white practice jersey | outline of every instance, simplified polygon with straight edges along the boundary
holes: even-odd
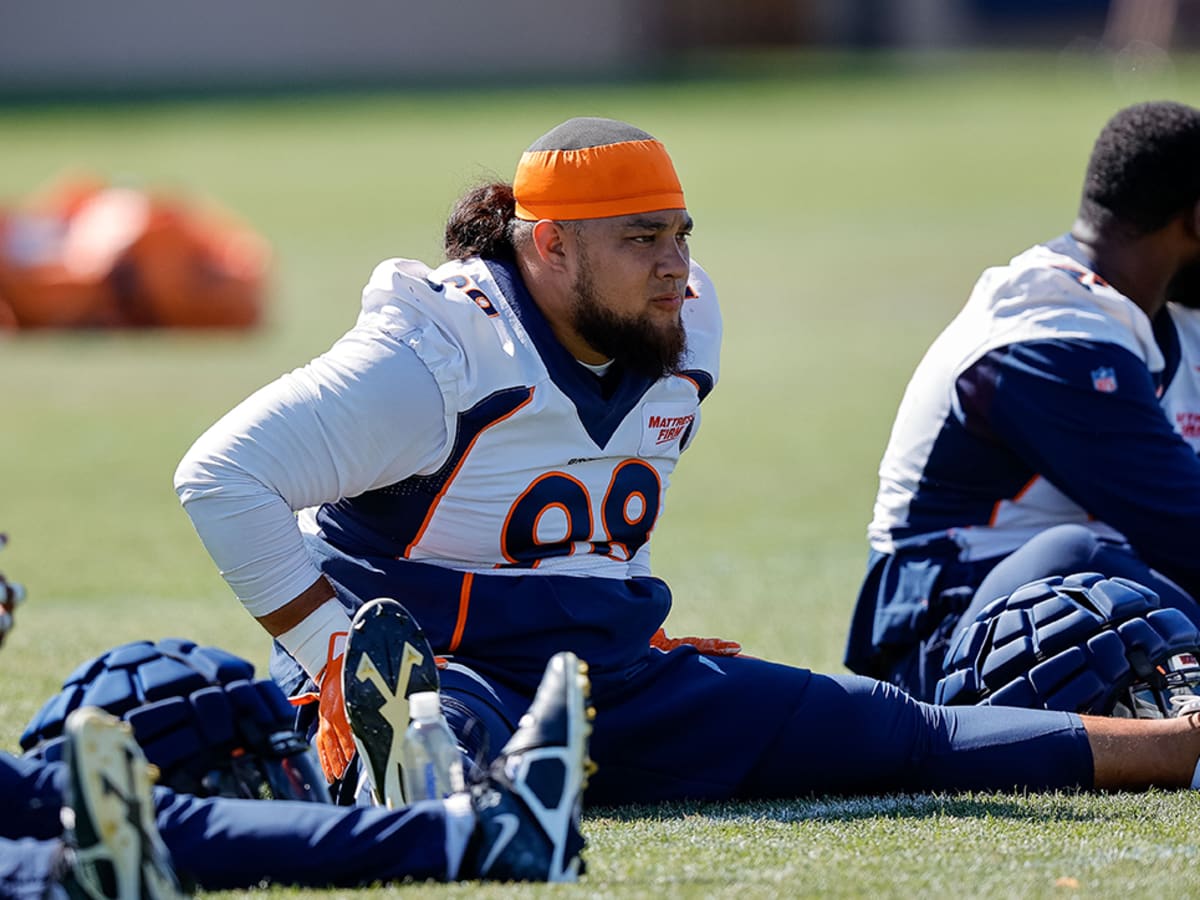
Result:
[[[1162,372],[1165,363],[1145,312],[1083,265],[1069,236],[1021,253],[1007,265],[986,270],[977,283],[965,307],[930,347],[907,387],[880,468],[880,485],[869,535],[872,548],[890,554],[898,541],[941,533],[950,535],[960,547],[962,560],[983,559],[1009,553],[1042,529],[1063,523],[1081,523],[1113,539],[1121,536],[1068,493],[1073,478],[1089,466],[1077,451],[1090,428],[1099,437],[1123,415],[1119,404],[1136,386],[1117,371],[1126,362],[1149,380]],[[1070,389],[1059,410],[1047,408],[1060,400],[1049,395],[1052,381]],[[1054,467],[1059,449],[1076,457],[1061,468],[1080,472],[1060,472]],[[984,358],[999,350],[1016,354],[1013,360]],[[1031,373],[1027,387],[1019,380],[1022,373]],[[1012,434],[1003,429],[1013,419]],[[1036,425],[1044,413],[1046,427]]]
[[[1196,453],[1200,453],[1200,310],[1171,303],[1166,307],[1179,340],[1178,363],[1163,393],[1162,404],[1168,419],[1176,430]]]
[[[1194,546],[1200,527],[1200,314],[1173,305],[1151,321],[1141,309],[1089,269],[1086,256],[1067,235],[983,273],[965,307],[932,345],[907,386],[880,469],[880,485],[869,535],[873,553],[857,601],[844,659],[853,672],[891,678],[890,660],[924,642],[944,622],[950,622],[997,562],[1053,526],[1081,525],[1103,539],[1128,543],[1141,561],[1200,597],[1200,560]],[[924,699],[932,699],[940,657],[934,652],[924,663],[930,670],[904,684]]]
[[[663,509],[663,497],[677,460],[700,426],[700,403],[717,381],[722,322],[714,289],[702,269],[693,264],[682,312],[689,347],[680,374],[654,380],[619,371],[600,377],[573,359],[555,338],[512,267],[476,259],[429,268],[418,262],[394,258],[377,267],[363,293],[363,308],[356,326],[325,355],[256,394],[202,437],[180,466],[176,486],[201,537],[233,588],[255,616],[280,607],[317,578],[293,519],[286,527],[279,514],[316,506],[315,524],[332,544],[354,555],[405,558],[472,572],[555,573],[622,578],[648,574],[648,539]]]

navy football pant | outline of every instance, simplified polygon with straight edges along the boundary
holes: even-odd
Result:
[[[446,855],[446,811],[441,801],[422,802],[394,812],[378,807],[342,807],[319,803],[193,797],[160,790],[156,791],[157,823],[178,872],[208,891],[250,887],[266,880],[272,884],[317,887],[362,885],[380,881],[446,879],[448,867]]]
[[[48,888],[57,881],[57,872],[61,868],[63,848],[58,841],[40,840],[29,838],[14,840],[0,837],[0,897],[4,900],[43,900],[51,895]]]
[[[446,808],[439,802],[419,803],[401,811],[299,802],[197,798],[160,788],[155,790],[156,822],[178,872],[209,891],[251,887],[265,880],[278,884],[315,887],[348,886],[404,879],[446,879]],[[64,765],[0,756],[0,897],[43,897],[61,853],[59,814],[66,774]]]
[[[1054,575],[1062,576],[1084,572],[1096,572],[1107,577],[1121,577],[1133,580],[1156,591],[1163,606],[1179,609],[1200,628],[1200,605],[1178,585],[1146,564],[1129,546],[1101,540],[1091,530],[1079,525],[1062,525],[1042,531],[996,565],[980,584],[970,606],[960,618],[956,633],[968,627],[987,604],[1000,597],[1007,596],[1024,584]]]
[[[1077,715],[996,707],[939,707],[916,701],[893,686],[860,676],[828,676],[747,657],[704,657],[687,646],[667,653],[650,651],[641,670],[615,676],[592,672],[592,699],[597,711],[590,751],[599,768],[587,789],[586,802],[600,805],[685,799],[719,800],[897,792],[1082,788],[1092,786],[1092,757],[1084,729]],[[468,758],[494,757],[531,701],[533,685],[508,684],[496,677],[483,678],[458,659],[441,674],[447,717],[462,739]]]
[[[530,703],[546,662],[558,650],[571,649],[589,664],[596,718],[589,752],[599,767],[584,798],[593,805],[686,799],[783,798],[810,795],[946,790],[1054,789],[1092,786],[1093,769],[1089,744],[1078,717],[1061,713],[984,707],[941,708],[920,703],[894,687],[856,676],[828,676],[748,657],[704,657],[688,646],[666,653],[649,648],[649,639],[670,608],[670,590],[656,578],[617,580],[548,575],[474,575],[468,617],[449,669],[442,670],[442,702],[470,761],[487,760],[497,755]],[[399,597],[422,626],[436,652],[447,652],[464,576],[451,570],[383,557],[358,558],[310,536],[308,548],[349,609],[365,597]],[[305,675],[278,647],[270,671],[288,694],[296,691]]]
[[[1005,558],[964,562],[957,560],[958,547],[944,538],[916,544],[894,559],[874,552],[855,616],[847,664],[894,684],[921,699],[932,700],[942,674],[945,654],[955,636],[970,625],[986,605],[1028,583],[1046,577],[1088,572],[1131,579],[1158,592],[1163,605],[1179,609],[1200,627],[1200,604],[1176,584],[1146,564],[1129,546],[1101,540],[1087,527],[1071,524],[1052,527],[1036,535]],[[890,639],[876,638],[880,642],[873,657],[864,643],[885,610],[892,625]],[[908,623],[929,616],[919,628]],[[892,582],[884,578],[891,571]]]

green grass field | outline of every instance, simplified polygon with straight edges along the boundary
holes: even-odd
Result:
[[[0,528],[12,534],[0,570],[30,586],[30,598],[0,659],[0,747],[14,750],[21,727],[76,663],[121,641],[179,635],[226,647],[265,665],[267,641],[217,576],[175,500],[170,481],[177,460],[202,429],[255,388],[325,349],[355,318],[360,286],[376,261],[392,254],[435,259],[448,205],[466,186],[495,175],[508,179],[520,149],[553,124],[574,114],[629,119],[667,142],[677,163],[697,225],[692,249],[721,289],[727,332],[721,386],[707,403],[701,437],[682,463],[654,544],[657,569],[676,587],[670,630],[738,638],[754,654],[835,672],[862,564],[877,464],[904,381],[930,339],[961,304],[979,271],[1069,227],[1091,141],[1118,107],[1142,99],[1200,100],[1200,67],[1179,59],[1171,69],[1142,71],[1094,59],[1045,56],[876,61],[806,60],[666,84],[331,96],[180,104],[0,109],[0,198],[14,199],[68,167],[208,195],[238,211],[270,238],[276,253],[270,327],[252,336],[137,334],[32,335],[0,342]],[[580,887],[519,890],[577,896],[648,897],[769,896],[1199,896],[1197,796],[1154,792],[1148,795],[917,797],[596,811],[588,817],[591,874]],[[518,896],[517,888],[407,885],[405,896]],[[739,728],[736,711],[713,709]]]

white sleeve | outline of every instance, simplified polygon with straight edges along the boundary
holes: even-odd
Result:
[[[262,388],[213,425],[188,451],[175,473],[175,489],[197,532],[228,584],[253,616],[260,617],[284,606],[320,577],[303,544],[294,511],[382,487],[438,465],[449,449],[442,394],[434,377],[412,349],[398,339],[373,328],[355,328],[318,359]]]

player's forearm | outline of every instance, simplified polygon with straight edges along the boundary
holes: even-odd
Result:
[[[300,626],[329,601],[335,599],[335,593],[331,584],[324,576],[320,576],[303,592],[281,607],[256,619],[273,637],[278,637]]]
[[[311,677],[317,679],[327,662],[331,642],[336,635],[348,633],[350,618],[337,599],[329,581],[322,575],[309,588],[282,607],[258,619],[259,623],[282,645]]]
[[[182,462],[176,474],[176,486],[180,499],[205,547],[236,596],[267,632],[276,638],[311,677],[317,678],[325,667],[331,638],[349,630],[349,619],[327,579],[319,573],[307,551],[293,512],[284,500],[241,469],[230,465],[223,454],[205,455],[194,449]]]

